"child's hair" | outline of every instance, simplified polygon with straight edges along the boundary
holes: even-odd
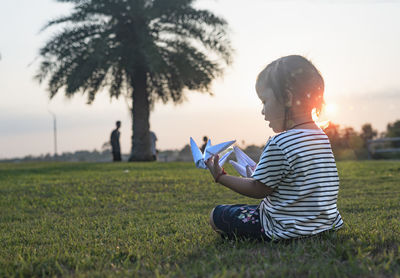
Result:
[[[310,61],[303,57],[298,55],[292,55],[288,56],[282,57],[272,62],[263,69],[258,76],[256,84],[257,90],[261,89],[262,90],[267,87],[271,88],[275,96],[285,107],[285,115],[284,130],[291,126],[290,122],[291,120],[290,109],[293,96],[301,102],[296,105],[306,105],[309,109],[310,113],[315,107],[317,116],[319,115],[324,104],[323,96],[324,90],[324,81],[321,75],[314,65]]]

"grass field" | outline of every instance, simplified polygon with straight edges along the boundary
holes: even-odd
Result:
[[[192,163],[122,163],[118,164],[98,163],[48,163],[0,164],[0,277],[60,276],[87,277],[99,276],[162,277],[288,277],[400,277],[400,162],[381,161],[363,162],[340,162],[338,166],[341,181],[338,205],[346,226],[337,232],[311,238],[275,243],[223,240],[214,233],[208,225],[209,212],[215,205],[223,203],[243,203],[256,204],[258,200],[246,198],[212,182],[208,172],[196,169]],[[234,173],[229,167],[227,172]]]

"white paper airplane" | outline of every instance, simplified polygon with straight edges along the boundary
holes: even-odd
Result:
[[[218,144],[214,146],[211,145],[211,140],[208,140],[203,154],[191,136],[190,139],[190,143],[193,157],[195,164],[197,168],[206,169],[207,169],[205,162],[206,161],[211,157],[222,152],[228,148],[234,143],[237,141],[235,140],[226,142]],[[228,157],[233,151],[230,151],[225,154],[219,159],[219,164],[222,168],[223,165],[226,161]]]
[[[233,147],[237,160],[237,162],[232,160],[229,161],[238,173],[244,177],[251,177],[255,169],[257,164],[239,148],[235,146]]]

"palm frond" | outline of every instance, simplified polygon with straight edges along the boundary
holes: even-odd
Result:
[[[64,86],[66,96],[71,96],[80,91],[87,94],[89,103],[93,101],[97,92],[107,86],[111,97],[118,97],[124,87],[132,87],[133,76],[137,69],[143,70],[147,73],[149,100],[160,99],[164,102],[168,101],[181,102],[184,98],[184,89],[210,92],[211,81],[222,73],[222,63],[230,64],[232,48],[228,39],[227,22],[207,10],[197,10],[192,7],[193,0],[75,0],[58,0],[75,4],[72,14],[50,21],[43,29],[56,25],[65,24],[62,31],[53,36],[39,52],[43,59],[35,79],[42,83],[49,76],[49,89],[51,98]]]
[[[222,73],[222,69],[217,64],[207,59],[206,55],[199,51],[189,44],[181,41],[166,41],[167,47],[160,49],[160,55],[163,59],[163,63],[159,63],[159,67],[156,73],[149,73],[149,79],[152,85],[150,88],[152,94],[154,94],[165,103],[171,98],[175,102],[179,102],[182,100],[184,88],[191,90],[205,91],[209,91],[211,82],[217,75]]]

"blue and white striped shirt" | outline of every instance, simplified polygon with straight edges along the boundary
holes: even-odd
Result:
[[[265,198],[260,205],[260,220],[266,235],[273,239],[286,239],[314,235],[326,230],[339,229],[344,225],[337,207],[337,201],[339,186],[339,179],[335,161],[327,135],[320,129],[316,130],[310,129],[293,129],[281,133],[271,138],[264,149],[259,162],[252,177],[274,189],[273,193]]]

